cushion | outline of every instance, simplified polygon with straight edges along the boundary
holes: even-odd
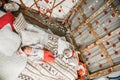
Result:
[[[26,65],[27,59],[27,57],[25,57],[18,55],[15,53],[11,56],[7,56],[3,55],[0,51],[0,80],[18,80],[16,79],[19,75],[24,69]]]
[[[20,33],[22,40],[22,46],[28,45],[35,44],[39,43],[39,36],[40,36],[37,32],[25,31],[26,30],[20,32]]]
[[[21,43],[21,40],[19,36],[14,32],[12,30],[10,27],[11,27],[10,24],[7,24],[5,27],[0,30],[0,45],[3,45],[1,46],[0,47],[0,51],[1,53],[7,55],[5,56],[10,56],[15,52],[17,51]]]
[[[14,22],[14,25],[15,31],[19,33],[20,31],[24,30],[27,26],[26,20],[25,19],[22,13],[20,13],[16,18]]]
[[[28,23],[27,24],[26,30],[29,31],[39,33],[39,36],[38,36],[40,40],[40,43],[43,44],[47,44],[48,40],[48,35],[51,33],[49,33],[44,29],[39,27],[39,26]]]
[[[1,17],[0,18],[0,29],[4,27],[5,25],[9,23],[12,27],[13,31],[14,29],[13,23],[15,19],[15,18],[12,14],[11,12],[8,12]]]

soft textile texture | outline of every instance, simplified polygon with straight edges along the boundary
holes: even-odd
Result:
[[[22,40],[22,46],[28,45],[35,44],[39,43],[39,36],[40,36],[37,32],[25,31],[21,31],[20,33]]]
[[[18,33],[23,30],[27,27],[26,21],[22,13],[20,13],[17,17],[14,22],[14,27],[17,33],[18,31]]]
[[[20,38],[16,33],[12,31],[9,24],[8,23],[5,27],[0,30],[0,43],[1,47],[0,45],[0,51],[1,53],[7,55],[5,56],[10,56],[15,52],[16,52],[19,47],[21,43],[21,39]]]
[[[49,63],[40,61],[40,62],[36,64],[37,63],[34,63],[29,60],[28,61],[27,65],[25,69],[22,73],[22,75],[26,75],[24,76],[29,77],[33,79],[34,80],[76,80],[77,76],[77,73],[75,69],[71,66],[67,64],[61,59],[58,57],[57,57],[54,63]],[[30,79],[25,79],[28,80]]]
[[[30,31],[24,30],[20,32],[20,33],[22,40],[22,46],[27,45],[36,44],[40,43],[41,44],[46,44],[48,40],[48,34],[43,31],[42,30],[40,34],[40,32]]]
[[[70,43],[69,43],[66,41],[65,41],[60,38],[58,40],[58,54],[63,54],[63,51],[66,49],[70,48]]]
[[[27,42],[31,43],[31,45],[34,40],[35,40],[36,43],[33,43],[34,44],[36,44],[38,41],[33,38],[38,38],[39,38],[39,43],[45,45],[45,49],[46,48],[52,52],[53,53],[55,54],[53,55],[60,55],[64,53],[62,52],[66,49],[70,48],[74,48],[71,44],[60,37],[54,34],[51,34],[46,31],[31,24],[27,24],[26,30],[33,33],[38,33],[39,34],[37,37],[37,35],[33,37],[32,36],[33,40],[33,41],[32,41],[27,38],[27,37],[32,35],[33,34],[29,35],[31,34],[27,34],[24,32],[21,33],[26,35],[25,37],[24,35],[22,36],[23,40],[22,38],[23,46],[25,43],[29,43]],[[28,41],[25,41],[26,40]]]
[[[49,34],[47,30],[43,29],[36,25],[30,24],[28,22],[26,30],[28,31],[35,32],[39,33],[40,44],[47,44],[48,40],[48,34]]]
[[[2,28],[7,24],[9,23],[14,31],[14,28],[13,23],[15,19],[11,12],[8,12],[1,17],[0,18],[0,28]]]
[[[20,56],[18,56],[15,52],[14,55],[10,56],[7,56],[3,55],[0,51],[0,80],[18,80],[16,79],[19,75],[24,69],[26,65],[27,59],[26,57]]]

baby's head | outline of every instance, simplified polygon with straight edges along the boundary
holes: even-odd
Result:
[[[29,56],[32,50],[33,49],[29,46],[25,46],[21,47],[22,51],[28,56]]]

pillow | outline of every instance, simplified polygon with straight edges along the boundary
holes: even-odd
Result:
[[[4,27],[5,25],[9,23],[14,31],[13,21],[14,23],[15,18],[12,14],[11,12],[8,12],[1,17],[0,18],[0,29]]]
[[[17,51],[21,43],[21,39],[20,38],[16,33],[12,31],[10,27],[11,27],[10,24],[7,24],[5,27],[0,30],[0,43],[1,47],[0,45],[0,51],[1,53],[7,55],[5,56],[10,56],[15,52]]]
[[[20,33],[22,40],[22,46],[28,45],[35,44],[39,43],[39,36],[40,36],[37,32],[25,31],[26,30],[20,32]]]
[[[18,80],[16,79],[19,75],[25,68],[27,60],[27,57],[25,57],[18,55],[15,53],[11,56],[6,56],[0,53],[0,80]]]
[[[16,18],[14,22],[14,25],[15,31],[19,33],[20,31],[24,30],[27,26],[26,20],[24,18],[23,14],[21,12]]]

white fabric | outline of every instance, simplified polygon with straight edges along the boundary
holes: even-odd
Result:
[[[35,26],[31,24],[27,23],[27,25],[26,30],[20,32],[22,39],[22,43],[23,47],[25,45],[37,44],[38,43],[43,44],[47,44],[48,38],[48,33],[46,32],[42,29],[37,26]]]
[[[22,40],[22,46],[28,45],[35,44],[39,43],[39,36],[40,36],[37,32],[25,31],[26,30],[20,32],[20,33]]]
[[[40,44],[36,44],[34,45],[30,45],[30,47],[38,49],[43,49],[44,47],[45,46]]]
[[[14,27],[17,33],[18,31],[18,33],[23,30],[27,27],[27,25],[26,21],[22,13],[20,13],[16,18],[14,22]]]
[[[36,49],[33,48],[32,51],[28,57],[29,59],[36,63],[39,62],[39,61],[44,59],[44,50]]]
[[[37,35],[32,38],[37,37],[38,38],[39,37],[39,43],[45,45],[46,46],[48,42],[48,37],[49,33],[43,29],[42,29],[37,26],[35,26],[31,24],[27,23],[26,31],[27,30],[28,31],[32,31],[34,33],[39,33],[38,37]],[[70,45],[72,44],[68,43],[65,39],[64,40],[62,36],[62,38],[60,37],[59,36],[58,43],[58,56],[59,54],[63,54],[63,52],[64,50],[69,48],[71,46],[72,47],[74,47]],[[26,34],[28,35],[24,36],[21,37],[28,39],[26,38],[31,35]],[[55,34],[51,34],[54,36],[54,35],[57,36]],[[21,32],[24,34],[25,34],[27,33]],[[23,39],[22,42],[24,41],[25,42]],[[36,39],[37,42],[36,43],[38,42]],[[34,40],[34,39],[33,38],[33,40]],[[27,41],[28,41],[29,40],[27,40]],[[30,43],[31,43],[31,42],[30,41]],[[35,43],[34,42],[34,44],[35,44]],[[23,45],[24,45],[24,44],[23,43]]]
[[[70,44],[66,41],[65,41],[60,38],[58,40],[58,54],[63,54],[63,52],[64,50],[69,48]]]
[[[19,10],[19,5],[18,4],[14,2],[9,2],[11,3],[7,3],[4,5],[4,9],[7,11],[15,11]]]
[[[40,44],[47,44],[48,40],[48,35],[49,33],[47,32],[50,32],[44,29],[39,27],[39,26],[28,23],[27,24],[26,30],[28,31],[37,32],[39,33]]]
[[[6,56],[1,53],[0,54],[0,80],[16,80],[16,79],[21,72],[23,71],[26,65],[27,59],[26,57],[18,56],[15,52],[14,55],[10,56]]]
[[[29,60],[25,70],[21,73],[24,74],[24,75],[32,77],[34,80],[76,80],[77,76],[77,72],[74,68],[69,65],[63,62],[65,61],[62,60],[58,57],[57,57],[54,63],[49,63],[40,61],[40,62],[36,64],[37,63],[34,63],[30,60]],[[29,71],[30,70],[32,71]]]
[[[11,28],[10,24],[6,24],[8,25],[4,25],[6,26],[0,30],[0,46],[1,44],[0,49],[1,54],[5,54],[6,56],[10,56],[15,52],[17,51],[21,43],[21,39],[20,38],[16,33],[11,30]]]

